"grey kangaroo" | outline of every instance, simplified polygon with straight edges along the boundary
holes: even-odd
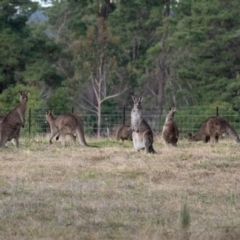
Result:
[[[171,109],[166,116],[166,118],[165,122],[163,126],[162,133],[162,137],[165,143],[173,146],[177,146],[178,139],[179,135],[179,131],[176,123],[174,119],[174,114],[176,111],[175,109]]]
[[[46,110],[46,120],[49,124],[51,133],[49,143],[52,144],[52,139],[56,136],[57,141],[59,137],[61,134],[61,143],[64,147],[65,145],[65,136],[69,134],[76,145],[76,135],[82,147],[83,146],[89,146],[86,142],[84,135],[83,123],[80,117],[70,113],[65,113],[57,117],[53,115],[52,111],[48,110],[47,112]]]
[[[5,147],[7,142],[12,140],[12,141],[17,148],[19,147],[20,128],[25,126],[25,113],[27,108],[28,94],[30,92],[24,92],[20,91],[20,103],[12,110],[5,116],[3,118],[0,123],[0,147]]]
[[[123,125],[119,127],[116,132],[116,139],[119,140],[121,139],[124,143],[124,140],[132,141],[132,130],[131,126],[127,125]]]
[[[19,137],[20,131],[21,130],[19,130],[16,135],[16,136],[11,139],[11,140],[15,147],[16,146],[17,148],[16,143],[16,138]],[[2,121],[5,116],[0,112],[0,123]],[[10,141],[9,139],[8,141]],[[5,145],[6,147],[6,144]]]
[[[142,97],[138,97],[132,96],[133,102],[134,102],[134,106],[131,112],[131,127],[133,132],[132,135],[133,142],[134,148],[138,151],[145,149],[146,154],[147,153],[156,153],[153,147],[153,141],[154,141],[153,137],[153,133],[151,129],[151,128],[146,121],[142,116],[142,107],[141,103],[143,99]]]
[[[204,121],[201,126],[198,132],[194,135],[193,136],[190,132],[188,135],[189,135],[189,140],[192,141],[202,141],[206,143],[210,141],[210,142],[214,143],[218,143],[219,138],[222,134],[227,133],[237,142],[239,143],[240,141],[239,137],[236,132],[230,124],[224,118],[217,116],[215,117],[211,117]]]

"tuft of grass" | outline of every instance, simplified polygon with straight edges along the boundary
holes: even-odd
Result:
[[[186,203],[181,207],[180,214],[180,222],[182,229],[186,229],[190,227],[190,223],[191,221],[190,217],[190,213]]]

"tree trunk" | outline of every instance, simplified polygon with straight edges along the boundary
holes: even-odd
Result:
[[[99,99],[98,103],[97,116],[98,120],[97,118],[97,128],[98,126],[97,135],[97,139],[100,139],[101,137],[101,103]]]

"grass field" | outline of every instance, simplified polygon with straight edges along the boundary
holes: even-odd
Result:
[[[21,149],[15,149],[10,142],[7,149],[0,149],[0,239],[90,239],[134,239],[153,240],[162,239],[222,239],[240,239],[240,149],[237,143],[227,140],[220,140],[219,144],[191,143],[185,140],[180,140],[178,148],[164,146],[158,138],[153,145],[158,153],[154,155],[147,155],[143,152],[135,152],[131,142],[120,143],[113,140],[105,140],[99,141],[88,139],[89,144],[99,146],[92,148],[84,148],[68,142],[67,147],[62,148],[59,141],[50,146],[46,139],[40,137],[32,139],[20,139]]]

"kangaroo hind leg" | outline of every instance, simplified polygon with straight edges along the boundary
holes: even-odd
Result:
[[[52,131],[50,136],[49,143],[52,144],[52,140],[58,133],[57,139],[57,141],[60,135],[60,132],[56,129],[57,130]]]
[[[75,147],[76,145],[76,136],[73,134],[69,134],[74,143]]]

